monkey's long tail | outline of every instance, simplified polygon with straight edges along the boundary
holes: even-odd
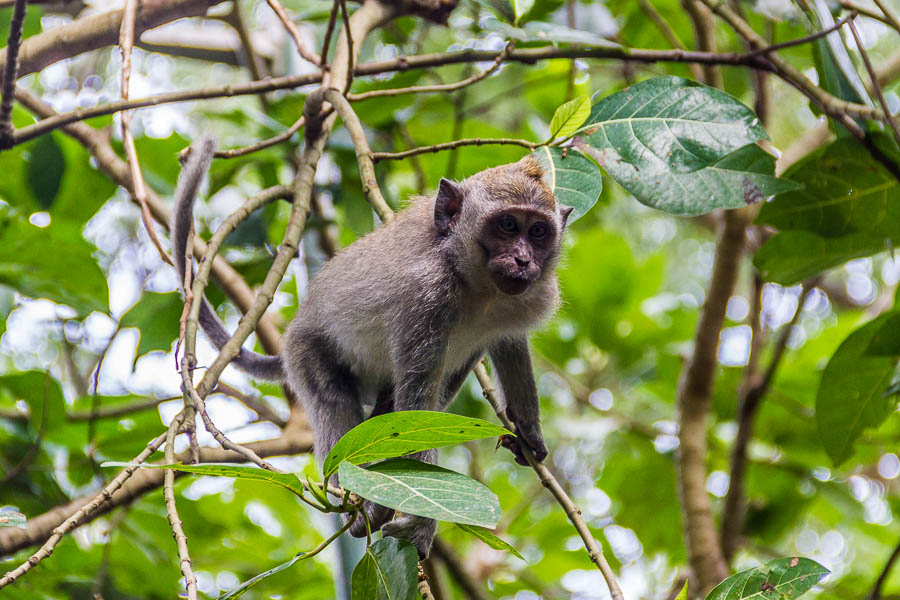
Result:
[[[179,177],[175,195],[175,204],[171,231],[174,249],[174,259],[179,276],[179,281],[183,283],[186,267],[186,246],[193,218],[193,205],[200,184],[210,165],[215,149],[215,141],[211,138],[205,136],[193,145]],[[280,356],[269,356],[250,351],[242,348],[231,363],[255,378],[273,381],[281,381],[285,378]],[[202,297],[199,315],[199,324],[216,347],[221,349],[231,337],[205,297]]]

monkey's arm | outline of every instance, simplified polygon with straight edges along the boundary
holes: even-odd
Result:
[[[539,402],[530,359],[527,337],[523,336],[503,339],[488,350],[506,401],[506,414],[517,427],[517,434],[528,446],[538,461],[542,461],[548,452],[543,440],[539,419]],[[520,455],[515,458],[521,464],[527,464]]]

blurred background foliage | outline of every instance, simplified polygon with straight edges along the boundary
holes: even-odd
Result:
[[[173,352],[182,306],[174,271],[159,259],[128,196],[102,173],[82,144],[57,131],[0,153],[0,312],[0,504],[32,517],[99,489],[112,475],[103,460],[129,460],[160,432],[182,403]],[[560,274],[564,303],[557,317],[533,338],[549,464],[567,486],[615,566],[628,599],[663,598],[687,565],[675,460],[678,447],[675,396],[709,282],[716,240],[711,218],[680,219],[642,206],[606,175],[600,203],[570,229]],[[746,476],[747,520],[732,566],[738,570],[780,556],[807,555],[833,571],[813,592],[823,598],[864,598],[900,538],[900,470],[897,414],[861,434],[850,457],[835,466],[822,444],[814,412],[823,368],[851,331],[893,306],[900,262],[891,251],[857,258],[828,269],[805,300],[798,285],[762,284],[758,340],[750,339],[755,290],[752,237],[720,337],[709,439],[707,487],[718,519],[729,484],[729,456],[736,434],[739,390],[752,345],[767,365],[774,341],[803,302],[778,372],[759,410]],[[376,98],[355,104],[374,151],[394,151],[466,137],[516,137],[542,142],[555,108],[580,94],[606,96],[648,76],[693,76],[687,64],[579,59],[504,64],[492,77],[459,92]],[[499,496],[504,515],[499,532],[527,558],[527,563],[486,547],[448,524],[438,534],[487,597],[608,598],[606,588],[562,512],[533,476],[486,440],[441,451],[441,464],[482,480]],[[326,539],[335,524],[284,493],[252,482],[185,476],[176,488],[202,594],[214,595]],[[160,489],[83,526],[59,545],[51,558],[2,593],[8,598],[170,598],[183,588]],[[136,111],[132,122],[147,184],[169,201],[179,170],[177,154],[201,132],[211,132],[223,147],[238,147],[280,133],[299,117],[307,89],[171,104]],[[146,33],[135,52],[131,97],[247,81],[246,54],[226,17],[234,7],[229,2],[212,8],[207,19],[185,19]],[[309,279],[327,258],[326,233],[346,246],[377,223],[360,189],[353,146],[339,127],[318,170],[316,194],[323,209],[314,215],[272,309],[282,326],[292,315]],[[641,1],[512,2],[522,28],[537,21],[558,27],[556,38],[519,42],[518,47],[557,45],[616,43],[639,48],[672,48]],[[501,50],[512,26],[502,21],[505,2],[463,0],[444,28],[407,16],[370,35],[362,50],[362,61],[473,48]],[[291,181],[299,135],[289,141],[243,157],[216,161],[196,213],[198,234],[206,236],[248,196],[267,186]],[[119,98],[119,49],[104,48],[53,64],[19,82],[62,112]],[[525,155],[523,147],[471,147],[376,164],[387,202],[399,209],[410,195],[432,191],[442,176],[460,178]],[[280,387],[256,384],[230,368],[222,380],[269,407],[271,420],[224,393],[210,396],[210,414],[234,441],[276,438],[289,410]],[[233,233],[223,254],[252,287],[261,283],[286,224],[289,206],[273,203]],[[338,548],[273,577],[246,597],[327,598],[342,594]],[[236,0],[266,75],[309,72],[265,2]],[[778,78],[769,77],[766,125],[775,148],[786,149],[821,119],[802,96]],[[753,27],[776,43],[808,34],[795,2],[760,0],[735,3]],[[462,64],[355,79],[353,91],[457,81],[487,66]],[[97,1],[28,5],[26,37],[114,5]],[[900,36],[876,19],[858,20],[867,51],[878,67],[897,61]],[[313,48],[320,48],[331,1],[285,0],[285,4]],[[691,48],[694,29],[679,0],[649,0],[677,37]],[[750,69],[723,66],[724,89],[751,107],[756,101]],[[476,384],[469,381],[450,410],[487,419],[493,417]],[[782,55],[814,79],[818,68],[810,44],[783,50]],[[745,44],[721,21],[714,32],[720,52],[743,52]],[[232,328],[239,314],[212,285],[207,293]],[[446,598],[466,598],[452,574],[440,574]],[[282,469],[302,470],[312,459],[300,456],[274,459]],[[0,3],[0,45],[5,45],[12,8]],[[900,568],[884,584],[884,597],[900,597]],[[13,123],[19,128],[34,122],[30,114],[16,106]],[[11,569],[29,555],[27,549],[2,560]],[[93,128],[118,123],[118,116],[90,119]],[[899,105],[893,81],[884,88],[894,111]],[[204,345],[200,365],[216,355]]]

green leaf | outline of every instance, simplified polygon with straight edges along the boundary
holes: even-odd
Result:
[[[0,376],[0,390],[15,401],[22,400],[27,403],[30,416],[29,422],[35,432],[41,429],[47,434],[61,427],[65,421],[65,401],[60,383],[47,372],[41,371],[27,371]]]
[[[842,342],[824,369],[816,399],[816,418],[821,442],[835,465],[839,465],[852,455],[854,443],[864,429],[878,426],[893,412],[897,404],[896,399],[884,395],[892,381],[896,363],[893,357],[874,356],[867,353],[875,335],[885,324],[895,318],[895,313],[887,313],[877,318],[851,334]]]
[[[159,469],[169,469],[187,473],[202,475],[232,477],[238,479],[252,480],[266,482],[280,486],[299,496],[303,496],[305,492],[303,485],[295,474],[289,473],[279,473],[252,466],[237,464],[219,463],[213,464],[209,463],[183,464],[178,463],[170,465],[108,461],[101,464],[101,467],[133,467],[138,466],[142,468]]]
[[[828,238],[836,238],[852,234],[865,234],[884,240],[900,241],[900,184],[884,167],[874,160],[862,144],[854,139],[843,139],[834,142],[809,156],[789,170],[785,176],[802,185],[802,189],[785,194],[766,204],[761,209],[756,223],[768,225],[784,230],[803,230]],[[900,162],[900,155],[890,149],[882,136],[873,136],[881,150],[893,161]]]
[[[492,10],[496,14],[505,20],[510,23],[514,22],[516,17],[514,8],[512,4],[512,0],[474,0],[475,2]]]
[[[869,256],[889,249],[885,240],[864,234],[854,234],[833,238],[826,238],[816,234],[798,230],[781,231],[768,240],[755,254],[753,262],[765,280],[787,285],[793,285],[802,281],[827,269],[844,263],[851,259]]]
[[[866,351],[866,354],[880,356],[891,356],[895,357],[900,356],[900,310],[895,310],[884,315],[884,322],[880,328],[875,332],[869,345]]]
[[[509,434],[508,430],[483,420],[447,413],[432,411],[399,411],[373,417],[360,424],[344,435],[331,450],[323,463],[323,473],[326,479],[336,471],[340,462],[360,463],[401,456],[433,448],[455,445],[463,442]]]
[[[568,219],[569,225],[588,212],[596,204],[602,190],[602,177],[597,165],[574,148],[569,148],[565,151],[554,147],[542,146],[531,154],[543,168],[545,181],[561,203],[574,208]]]
[[[348,462],[340,463],[339,476],[342,486],[364,498],[404,513],[445,521],[493,528],[499,519],[500,513],[499,503],[496,496],[482,484],[462,474],[434,465],[411,459],[391,459],[363,469]]]
[[[677,215],[694,215],[703,214],[719,208],[737,208],[762,201],[766,197],[797,189],[798,185],[788,180],[776,178],[774,174],[775,158],[754,144],[749,144],[722,158],[707,167],[690,172],[675,172],[661,162],[648,158],[641,167],[626,163],[604,152],[588,149],[589,154],[621,185],[645,205]]]
[[[494,549],[501,550],[509,552],[522,560],[526,560],[512,545],[497,536],[486,528],[457,523],[456,525],[463,530],[473,535],[485,543],[490,547]]]
[[[596,102],[586,122],[579,130],[581,136],[576,139],[581,148],[642,203],[674,214],[689,215],[701,214],[719,208],[736,208],[791,189],[798,185],[774,178],[774,159],[753,143],[768,136],[751,110],[724,92],[678,77],[662,77],[644,81]]]
[[[806,558],[793,557],[773,560],[762,566],[747,570],[727,578],[717,586],[706,596],[706,600],[742,600],[751,598],[762,600],[785,598],[795,599],[813,587],[829,571],[814,561]]]
[[[24,529],[26,526],[26,516],[22,513],[10,510],[2,510],[0,513],[0,528],[5,527],[15,527]]]
[[[369,546],[354,570],[351,579],[351,600],[417,600],[418,557],[414,546],[408,542],[387,536]]]
[[[673,173],[691,172],[713,164],[739,148],[768,137],[755,114],[738,100],[722,91],[689,80],[676,77],[660,77],[641,82],[596,102],[582,130],[587,143],[642,171],[663,167]]]
[[[551,139],[560,138],[566,138],[573,134],[584,122],[590,114],[591,107],[589,98],[586,96],[569,101],[558,107],[553,116],[550,125],[551,135]]]
[[[123,315],[120,321],[120,328],[134,328],[138,329],[140,336],[139,342],[135,356],[135,360],[148,352],[156,350],[169,351],[173,341],[177,338],[179,330],[179,321],[183,311],[184,303],[179,293],[168,293],[144,292],[138,302]]]
[[[34,144],[29,147],[30,158],[27,164],[27,178],[28,184],[39,206],[46,211],[50,209],[57,195],[66,167],[66,161],[62,151],[52,135],[46,135],[39,138]]]
[[[23,219],[13,216],[7,216],[6,221],[0,224],[0,283],[8,285],[23,295],[36,298],[43,297],[70,306],[83,316],[93,311],[106,312],[108,304],[108,290],[106,277],[92,256],[94,247],[82,238],[81,225],[61,219],[53,219],[49,226],[42,228],[36,227]]]
[[[681,590],[675,598],[674,600],[688,600],[688,580],[685,580],[684,584]]]

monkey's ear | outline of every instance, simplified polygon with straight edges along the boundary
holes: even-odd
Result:
[[[568,218],[575,208],[571,206],[563,206],[560,210],[562,221],[562,227],[565,228]]]
[[[463,200],[463,192],[459,184],[453,182],[443,177],[440,182],[435,204],[434,219],[439,234],[443,235],[448,233],[451,225],[461,208]]]

